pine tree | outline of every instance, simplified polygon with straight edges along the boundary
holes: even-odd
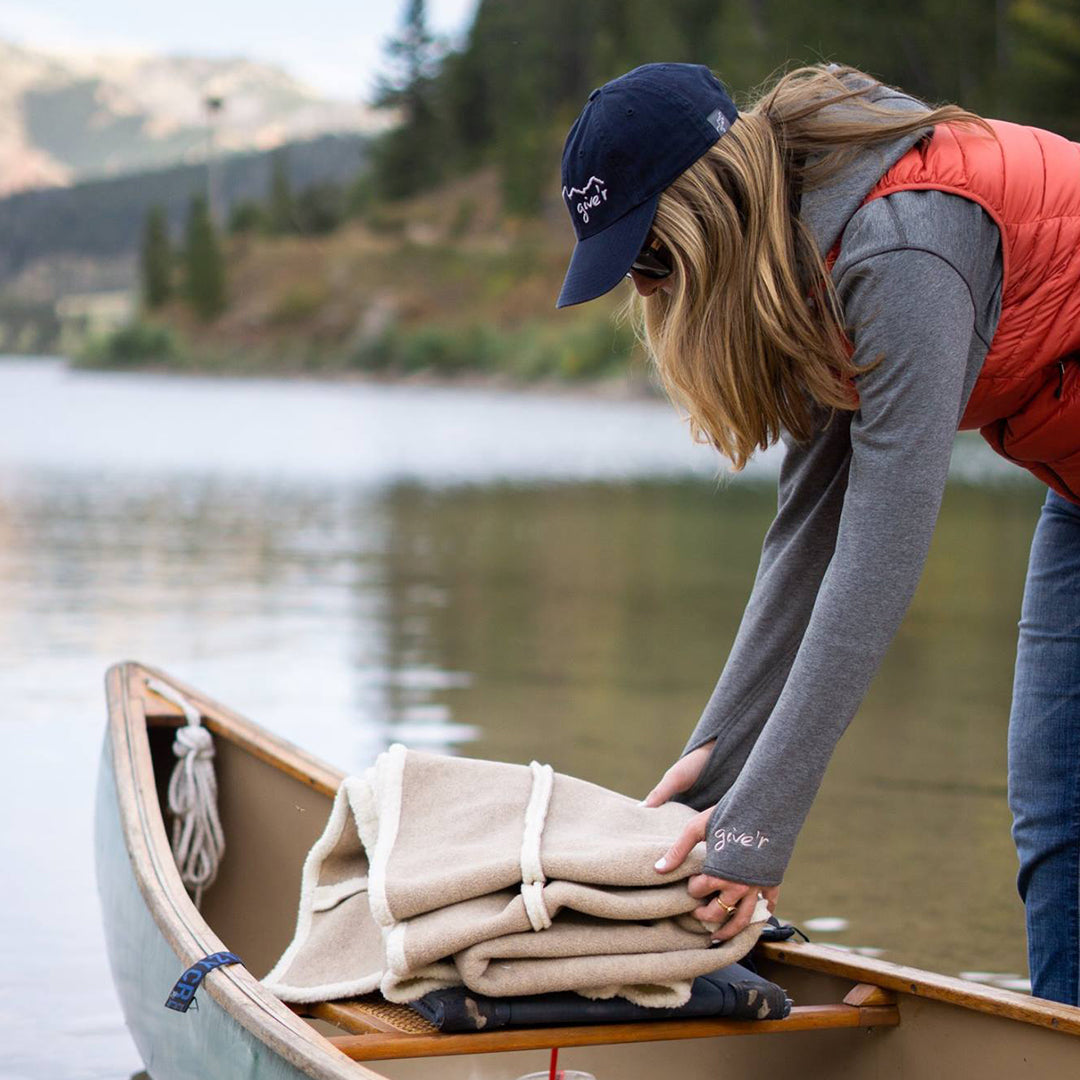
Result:
[[[233,234],[245,234],[266,228],[267,216],[265,207],[255,200],[245,199],[234,204],[229,215],[228,226],[228,231]]]
[[[1077,119],[1075,105],[1077,89],[1080,85],[1080,13],[1076,0],[1028,0],[1024,3],[1010,5],[1007,24],[1001,27],[1002,33],[1009,32],[1012,58],[1009,82],[1012,97],[1017,105],[1018,119],[1050,127],[1072,139],[1080,138],[1080,123]]]
[[[295,212],[295,203],[290,180],[287,148],[279,147],[271,155],[271,178],[268,214],[268,230],[273,234],[285,234],[297,231]]]
[[[205,194],[192,197],[187,224],[184,257],[186,298],[200,318],[206,321],[214,319],[225,310],[226,300],[224,261],[214,226],[211,220]]]
[[[445,49],[440,41],[427,29],[425,0],[409,0],[400,32],[385,45],[389,71],[380,78],[376,93],[376,107],[396,110],[401,116],[401,125],[384,135],[374,150],[375,183],[379,193],[388,198],[402,198],[431,186],[442,178],[446,153],[446,140],[437,107],[437,78]]]
[[[163,206],[155,205],[149,209],[146,216],[140,252],[140,272],[142,299],[145,307],[152,310],[166,303],[172,294],[172,255],[168,233],[166,214]]]

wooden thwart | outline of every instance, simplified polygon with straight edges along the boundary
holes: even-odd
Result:
[[[406,1029],[396,1025],[398,1018],[374,1008],[372,998],[293,1007],[304,1014],[328,1021],[352,1034],[329,1038],[331,1043],[354,1061],[502,1052],[562,1047],[746,1035],[758,1035],[811,1030],[897,1026],[901,1020],[893,996],[877,987],[861,984],[849,993],[844,1003],[795,1007],[784,1020],[747,1021],[718,1018],[593,1025],[507,1029],[456,1034],[418,1031],[412,1022],[426,1023],[414,1015],[411,1021],[403,1015],[400,1020],[410,1026]]]

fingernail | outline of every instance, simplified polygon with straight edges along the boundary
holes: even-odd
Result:
[[[667,862],[666,857],[660,857],[655,864],[655,869],[659,871],[665,871],[667,868]]]

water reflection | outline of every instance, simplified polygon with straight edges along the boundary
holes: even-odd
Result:
[[[481,730],[469,753],[509,760],[541,759],[629,793],[644,793],[681,747],[733,639],[772,507],[772,493],[756,488],[731,488],[718,497],[707,485],[672,483],[455,493],[396,491],[386,502],[395,566],[387,581],[390,597],[419,581],[445,589],[444,601],[428,610],[403,602],[397,621],[404,651],[418,648],[433,666],[474,674],[471,683],[437,694],[453,714]],[[991,493],[959,487],[950,490],[921,589],[862,712],[841,745],[788,873],[784,910],[794,919],[840,913],[848,922],[840,940],[923,966],[952,971],[976,965],[1003,972],[1024,968],[1021,911],[1012,884],[1015,867],[1004,795],[1005,738],[1017,611],[1039,493],[1030,489]]]
[[[101,676],[107,664],[128,655],[158,664],[323,757],[355,770],[394,740],[509,761],[539,760],[629,793],[642,795],[679,750],[711,688],[736,630],[775,497],[770,485],[740,482],[718,491],[675,419],[662,407],[476,396],[368,392],[363,388],[248,386],[194,380],[164,394],[161,380],[71,378],[57,368],[4,369],[0,367],[0,729],[16,756],[0,795],[4,821],[34,824],[0,831],[0,858],[11,873],[3,904],[0,1074],[120,1078],[138,1067],[107,986],[90,865],[89,806],[103,711]],[[1035,484],[999,488],[951,487],[920,591],[863,710],[843,741],[804,832],[784,890],[783,912],[791,918],[839,917],[847,924],[820,937],[942,971],[1024,972],[1023,938],[1004,796],[1005,731],[1019,595],[1040,493]],[[48,386],[49,423],[31,409]],[[245,438],[226,430],[246,408]]]

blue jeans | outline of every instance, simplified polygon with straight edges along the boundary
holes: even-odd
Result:
[[[1036,996],[1075,1005],[1080,1001],[1080,507],[1049,491],[1034,535],[1022,608],[1009,731],[1009,804],[1013,814],[1013,835],[1019,858],[1018,890],[1025,904],[1032,989]]]

